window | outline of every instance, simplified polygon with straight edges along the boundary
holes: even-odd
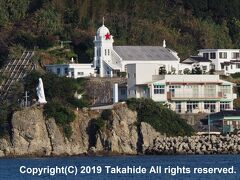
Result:
[[[110,56],[110,49],[108,49],[108,56]]]
[[[126,93],[125,89],[121,89],[120,92],[121,95],[125,95]]]
[[[61,68],[57,68],[57,74],[59,75],[61,70],[59,69]]]
[[[169,93],[170,91],[172,95],[174,98],[175,90],[176,89],[178,89],[182,87],[179,85],[170,85],[169,88]]]
[[[198,108],[198,102],[193,101],[189,101],[188,103],[187,101],[187,112],[193,112],[193,110]]]
[[[107,56],[107,49],[105,49],[105,56]]]
[[[214,64],[210,64],[210,69],[214,69],[215,71],[215,65]]]
[[[216,54],[217,53],[214,52],[210,53],[210,59],[216,59]]]
[[[68,75],[68,68],[66,68],[64,69],[65,75]]]
[[[207,70],[207,66],[202,66],[202,68],[205,72]]]
[[[238,69],[240,69],[240,64],[238,62],[236,65],[237,70]]]
[[[229,85],[221,85],[220,87],[220,91],[224,93],[228,93],[226,94],[231,93],[231,86]]]
[[[154,85],[154,94],[164,94],[165,92],[165,86],[163,85]]]
[[[84,75],[84,72],[78,72],[78,75]]]
[[[221,63],[221,69],[224,70],[224,64]]]
[[[216,95],[216,85],[205,85],[204,91],[205,97],[215,97]]]
[[[229,110],[230,108],[230,103],[228,102],[220,102],[220,108],[221,112],[223,110]]]
[[[216,108],[216,103],[215,102],[207,101],[208,102],[204,102],[204,109],[206,110],[210,110],[210,112],[215,112]]]
[[[203,57],[209,59],[209,53],[203,53]]]
[[[97,56],[101,56],[101,49],[99,48],[97,48]]]
[[[227,52],[219,52],[219,58],[222,59],[227,59]]]
[[[233,52],[232,55],[232,59],[238,59],[239,57],[239,52]]]
[[[128,78],[130,78],[130,73],[128,73]]]
[[[233,65],[231,64],[230,68],[231,66],[231,69],[233,69]]]
[[[170,84],[169,89],[174,89],[181,88],[181,86],[179,85],[171,85]]]
[[[175,109],[176,113],[181,113],[181,102],[177,102],[175,103],[176,107]]]
[[[133,78],[136,78],[136,73],[134,73],[133,76]]]

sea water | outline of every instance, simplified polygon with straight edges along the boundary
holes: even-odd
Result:
[[[179,156],[97,156],[93,157],[89,156],[71,157],[43,158],[8,158],[0,159],[0,179],[8,180],[15,179],[21,180],[32,179],[59,179],[57,180],[66,179],[82,179],[86,180],[101,179],[120,180],[129,179],[137,180],[158,179],[165,179],[163,180],[174,179],[182,180],[189,179],[199,179],[215,180],[228,179],[240,180],[240,155],[188,155],[184,156]]]

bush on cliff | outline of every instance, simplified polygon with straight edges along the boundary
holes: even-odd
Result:
[[[70,124],[75,118],[75,115],[72,109],[77,107],[82,108],[88,106],[89,102],[88,98],[83,95],[81,99],[74,98],[76,94],[84,94],[85,79],[75,79],[63,77],[60,77],[54,74],[48,73],[43,74],[39,72],[35,71],[28,75],[25,80],[25,89],[30,92],[31,99],[37,98],[36,92],[36,88],[38,84],[38,79],[41,77],[43,80],[44,87],[47,103],[44,107],[44,113],[47,118],[55,118],[56,122],[63,130],[67,138],[71,138],[72,130]]]
[[[189,135],[187,136],[192,135],[194,131],[191,126],[186,123],[185,120],[181,119],[179,115],[174,112],[163,105],[155,102],[153,100],[149,99],[136,99],[132,98],[132,99],[127,100],[128,107],[132,110],[137,111],[138,117],[138,121],[141,122],[147,122],[159,132],[161,133],[165,133],[169,136],[176,136],[181,135],[179,136]]]
[[[57,102],[50,102],[46,104],[44,108],[44,113],[47,118],[53,118],[55,119],[57,124],[61,127],[62,127],[65,134],[67,138],[70,138],[72,134],[72,129],[70,125],[71,121],[72,123],[76,117],[74,113],[71,109],[65,107],[61,104]]]
[[[11,114],[8,106],[6,105],[8,104],[3,104],[0,109],[0,137],[2,137],[7,134],[8,134],[10,123],[9,124],[10,116]]]

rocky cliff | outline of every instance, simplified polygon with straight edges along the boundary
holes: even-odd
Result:
[[[92,124],[93,120],[101,116],[102,111],[84,109],[75,112],[77,117],[71,125],[73,132],[72,136],[69,139],[65,137],[62,129],[56,123],[55,119],[45,119],[43,115],[43,109],[39,107],[33,107],[24,109],[13,114],[12,121],[12,132],[9,138],[0,138],[0,157],[9,156],[50,156],[73,155],[90,154],[88,153],[100,154],[104,153],[111,154],[131,154],[133,155],[141,153],[148,154],[204,154],[233,153],[235,154],[240,153],[240,131],[238,135],[224,136],[212,136],[210,140],[205,136],[179,137],[166,137],[155,131],[155,129],[148,124],[143,122],[140,125],[137,121],[137,113],[127,108],[126,104],[117,104],[111,111],[112,115],[111,122],[105,127],[94,131]]]
[[[125,104],[115,105],[112,111],[112,117],[111,128],[105,128],[95,132],[91,130],[91,120],[100,116],[101,111],[94,111],[86,109],[78,111],[76,113],[77,118],[71,125],[73,133],[70,139],[66,138],[61,128],[56,123],[54,119],[45,119],[43,115],[43,110],[38,107],[27,108],[14,113],[12,119],[12,132],[11,136],[8,140],[4,138],[0,139],[0,156],[38,156],[77,155],[91,153],[103,153],[126,154],[137,154],[145,150],[148,146],[153,145],[153,139],[160,135],[150,125],[143,123],[139,126],[137,126],[137,113],[129,110]],[[96,139],[93,143],[92,139]]]

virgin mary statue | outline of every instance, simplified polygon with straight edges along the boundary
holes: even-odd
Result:
[[[39,83],[36,89],[37,90],[38,102],[41,104],[46,104],[47,102],[45,98],[44,88],[43,83],[41,78],[39,78]]]

